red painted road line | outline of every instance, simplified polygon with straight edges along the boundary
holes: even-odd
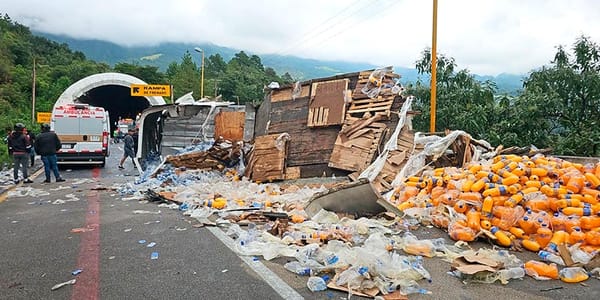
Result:
[[[88,299],[92,300],[99,299],[100,269],[100,198],[99,193],[95,191],[88,194],[88,207],[86,213],[86,223],[85,227],[93,230],[81,233],[80,249],[78,258],[77,265],[74,269],[81,269],[84,271],[76,277],[77,281],[73,288],[71,299],[75,300]],[[98,178],[100,174],[99,168],[94,168],[92,174],[94,178]]]

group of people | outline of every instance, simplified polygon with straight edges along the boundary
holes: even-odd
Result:
[[[28,165],[33,166],[36,153],[39,154],[44,165],[45,178],[44,183],[51,183],[51,174],[53,172],[56,182],[61,182],[66,181],[60,175],[58,167],[56,154],[62,145],[60,140],[56,133],[50,131],[50,124],[41,124],[41,133],[36,136],[29,132],[23,123],[17,123],[7,137],[8,153],[13,157],[13,175],[15,184],[20,182],[19,171],[21,171],[24,183],[33,183],[28,174]],[[129,158],[134,162],[138,136],[136,129],[129,129],[127,134],[124,138],[124,152],[122,157],[118,166],[119,169],[124,169],[123,163]]]
[[[24,184],[34,182],[29,178],[28,171],[28,165],[33,166],[36,153],[39,154],[44,165],[45,177],[44,183],[51,183],[51,172],[53,172],[57,183],[65,181],[60,175],[58,168],[56,153],[62,146],[59,138],[55,133],[50,131],[50,126],[47,124],[41,124],[41,133],[35,137],[32,133],[27,131],[26,127],[21,123],[14,124],[14,130],[10,132],[7,138],[8,152],[13,158],[13,175],[15,183],[20,183],[19,170],[21,170]]]

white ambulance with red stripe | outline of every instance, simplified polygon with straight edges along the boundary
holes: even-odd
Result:
[[[58,164],[73,164],[96,165],[104,166],[106,159],[109,155],[110,122],[108,112],[104,108],[91,106],[87,104],[72,103],[55,107],[52,113],[51,124],[51,128],[59,137],[63,146],[57,153]]]

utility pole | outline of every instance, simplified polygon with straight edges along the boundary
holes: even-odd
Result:
[[[436,97],[437,57],[436,45],[437,35],[437,6],[438,2],[437,0],[433,0],[433,15],[432,38],[431,63],[431,95],[430,126],[430,132],[433,133],[435,132],[436,115]]]
[[[219,79],[215,79],[214,95],[215,99],[217,97],[218,83],[220,81]]]
[[[200,99],[203,99],[204,97],[204,50],[198,47],[193,48],[196,52],[200,52],[202,56],[201,57],[201,72],[200,95]]]
[[[35,116],[36,96],[36,60],[34,56],[33,61],[32,81],[32,119],[31,117],[32,123],[34,123],[36,122]]]

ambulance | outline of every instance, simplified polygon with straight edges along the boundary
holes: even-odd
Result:
[[[108,112],[101,107],[95,107],[87,104],[73,103],[59,106],[53,109],[51,120],[51,129],[57,134],[61,141],[62,147],[57,153],[57,160],[59,164],[97,165],[104,167],[106,159],[109,155],[110,123]]]

